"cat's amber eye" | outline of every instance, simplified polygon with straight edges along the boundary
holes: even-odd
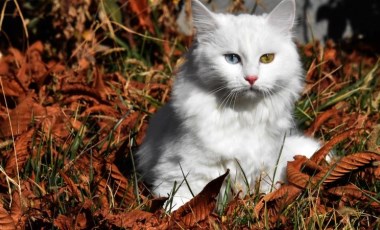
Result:
[[[230,54],[226,54],[224,55],[227,62],[231,64],[237,64],[241,62],[241,59],[239,55],[237,54],[232,53]]]
[[[266,64],[270,63],[274,60],[275,54],[273,53],[269,53],[262,55],[260,58],[260,62]]]

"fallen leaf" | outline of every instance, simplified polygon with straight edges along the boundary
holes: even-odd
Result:
[[[133,203],[136,199],[135,194],[133,190],[133,186],[129,183],[125,176],[121,173],[115,164],[113,164],[107,163],[105,167],[111,178],[111,181],[109,182],[116,191],[116,195],[121,199],[123,200],[123,203]]]
[[[302,173],[302,169],[304,165],[308,160],[305,156],[296,155],[298,156],[294,156],[294,161],[288,162],[287,167],[287,179],[289,183],[300,188],[301,188],[305,189],[310,182],[311,182],[310,177],[310,176],[304,173]]]
[[[80,202],[83,202],[83,198],[80,191],[79,190],[77,185],[72,181],[70,177],[65,174],[61,169],[59,172],[60,175],[63,179],[67,185],[73,195],[74,193],[75,195]]]
[[[2,76],[0,80],[2,84],[1,90],[0,92],[4,95],[8,97],[17,97],[22,96],[26,93],[25,92],[22,87],[18,82],[14,80],[10,77],[6,76]]]
[[[272,222],[276,220],[279,216],[281,210],[289,204],[294,201],[294,200],[302,191],[303,190],[292,185],[284,185],[279,188],[279,189],[272,192],[266,195],[255,205],[254,210],[255,215],[259,218],[260,214],[265,206],[267,210],[272,210],[272,214],[273,215],[273,213],[277,213],[277,215],[272,216],[269,217],[272,219]]]
[[[323,124],[324,123],[333,116],[337,114],[338,112],[338,111],[334,106],[332,109],[325,111],[319,115],[318,115],[314,121],[311,125],[306,132],[307,135],[312,136],[314,135],[316,131],[320,129],[320,128]]]
[[[375,201],[370,197],[376,197],[377,194],[369,191],[363,190],[356,186],[352,184],[348,184],[343,186],[335,187],[328,189],[327,192],[331,194],[336,196],[341,197],[342,200],[347,200],[352,206],[357,205],[363,204],[366,205],[368,204],[372,206],[372,207],[380,210],[380,203],[376,201]]]
[[[150,15],[150,11],[151,9],[147,0],[129,0],[130,6],[133,12],[137,15],[141,26],[146,29],[152,34],[154,34],[154,26],[151,20]]]
[[[0,117],[0,137],[8,137],[13,135],[17,136],[28,130],[29,127],[33,121],[33,119],[37,119],[45,115],[46,113],[45,109],[35,101],[35,96],[32,94],[30,94],[17,105],[15,109],[14,109],[9,112],[9,116],[4,116]]]
[[[183,227],[187,228],[195,225],[199,222],[208,218],[215,208],[216,204],[216,199],[218,195],[225,178],[226,178],[229,173],[228,169],[227,172],[219,177],[208,183],[201,192],[188,202],[172,213],[173,220],[178,223]],[[171,223],[176,227],[177,223]]]
[[[334,182],[340,179],[347,174],[351,173],[356,170],[360,168],[370,164],[375,161],[380,161],[380,155],[376,154],[377,153],[365,152],[359,152],[357,153],[352,154],[343,157],[333,165],[331,170],[329,171],[327,176],[324,175],[322,176],[323,173],[319,173],[316,177],[318,178],[322,178],[326,177],[324,181],[322,182],[326,185]]]
[[[21,221],[21,218],[24,212],[23,208],[24,209],[25,208],[23,204],[22,197],[20,197],[20,193],[18,191],[14,191],[12,195],[11,213],[11,216],[14,222],[17,226]]]
[[[96,67],[94,74],[93,73],[94,81],[94,87],[95,89],[99,94],[102,99],[102,100],[106,100],[108,94],[108,86],[107,88],[104,82],[104,78],[103,80],[104,75],[99,73],[99,71]]]
[[[13,219],[10,214],[9,214],[7,210],[0,206],[0,230],[11,230],[16,229],[16,227]]]
[[[17,175],[17,173],[21,172],[24,166],[28,160],[31,156],[31,148],[30,144],[32,143],[32,137],[35,133],[35,129],[30,129],[29,131],[24,133],[18,138],[17,138],[15,146],[15,150],[11,152],[9,158],[6,163],[5,170],[6,171],[8,175],[13,177]]]
[[[324,145],[324,146],[311,156],[310,160],[311,160],[318,164],[324,159],[326,158],[326,157],[335,145],[343,141],[349,137],[351,137],[355,134],[359,133],[359,130],[355,129],[350,129],[352,130],[348,130],[334,137]]]
[[[147,220],[148,220],[153,217],[153,213],[143,211],[139,210],[135,210],[130,212],[117,214],[110,214],[104,217],[111,224],[117,227],[122,228],[128,228],[139,229],[135,227],[139,226],[139,224],[143,224],[147,222]]]
[[[65,230],[69,230],[72,229],[73,218],[65,215],[60,214],[54,219],[53,224],[53,225],[59,229]]]

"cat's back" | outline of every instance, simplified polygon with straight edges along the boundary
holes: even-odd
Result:
[[[136,155],[138,159],[138,168],[145,174],[151,170],[158,162],[165,155],[172,155],[176,154],[173,151],[179,143],[183,132],[181,129],[181,121],[174,109],[172,103],[169,102],[161,108],[150,118],[149,122],[149,126],[143,143],[140,147]],[[150,178],[150,175],[144,175],[145,178]]]

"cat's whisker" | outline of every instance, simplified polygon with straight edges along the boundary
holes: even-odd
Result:
[[[230,97],[228,101],[228,107],[232,109],[234,108],[234,103],[236,95],[236,91],[234,89],[232,92],[231,90],[231,94]]]
[[[233,105],[232,109],[233,107],[233,110],[235,110],[235,107],[237,99],[239,95],[240,91],[236,91],[235,94]]]
[[[208,95],[212,95],[217,93],[225,89],[229,89],[228,88],[227,86],[221,86],[219,87],[218,87],[215,89],[209,92]]]
[[[229,101],[229,107],[234,110],[235,109],[235,105],[237,94],[238,91],[234,90],[232,90],[231,93],[232,93],[231,97]]]
[[[221,98],[223,99],[218,108],[218,110],[223,111],[227,106],[229,99],[231,96],[232,92],[231,91],[224,97]]]

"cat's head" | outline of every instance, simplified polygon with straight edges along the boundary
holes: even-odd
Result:
[[[292,39],[292,29],[295,17],[295,0],[284,0],[269,14],[258,16],[246,14],[237,15],[213,13],[197,0],[192,0],[193,23],[196,30],[195,42],[188,58],[188,62],[194,72],[194,76],[199,83],[211,90],[222,92],[221,96],[238,91],[238,96],[253,98],[264,97],[274,93],[284,92],[291,92],[294,98],[300,92],[302,84],[301,76],[302,72],[298,54]]]

